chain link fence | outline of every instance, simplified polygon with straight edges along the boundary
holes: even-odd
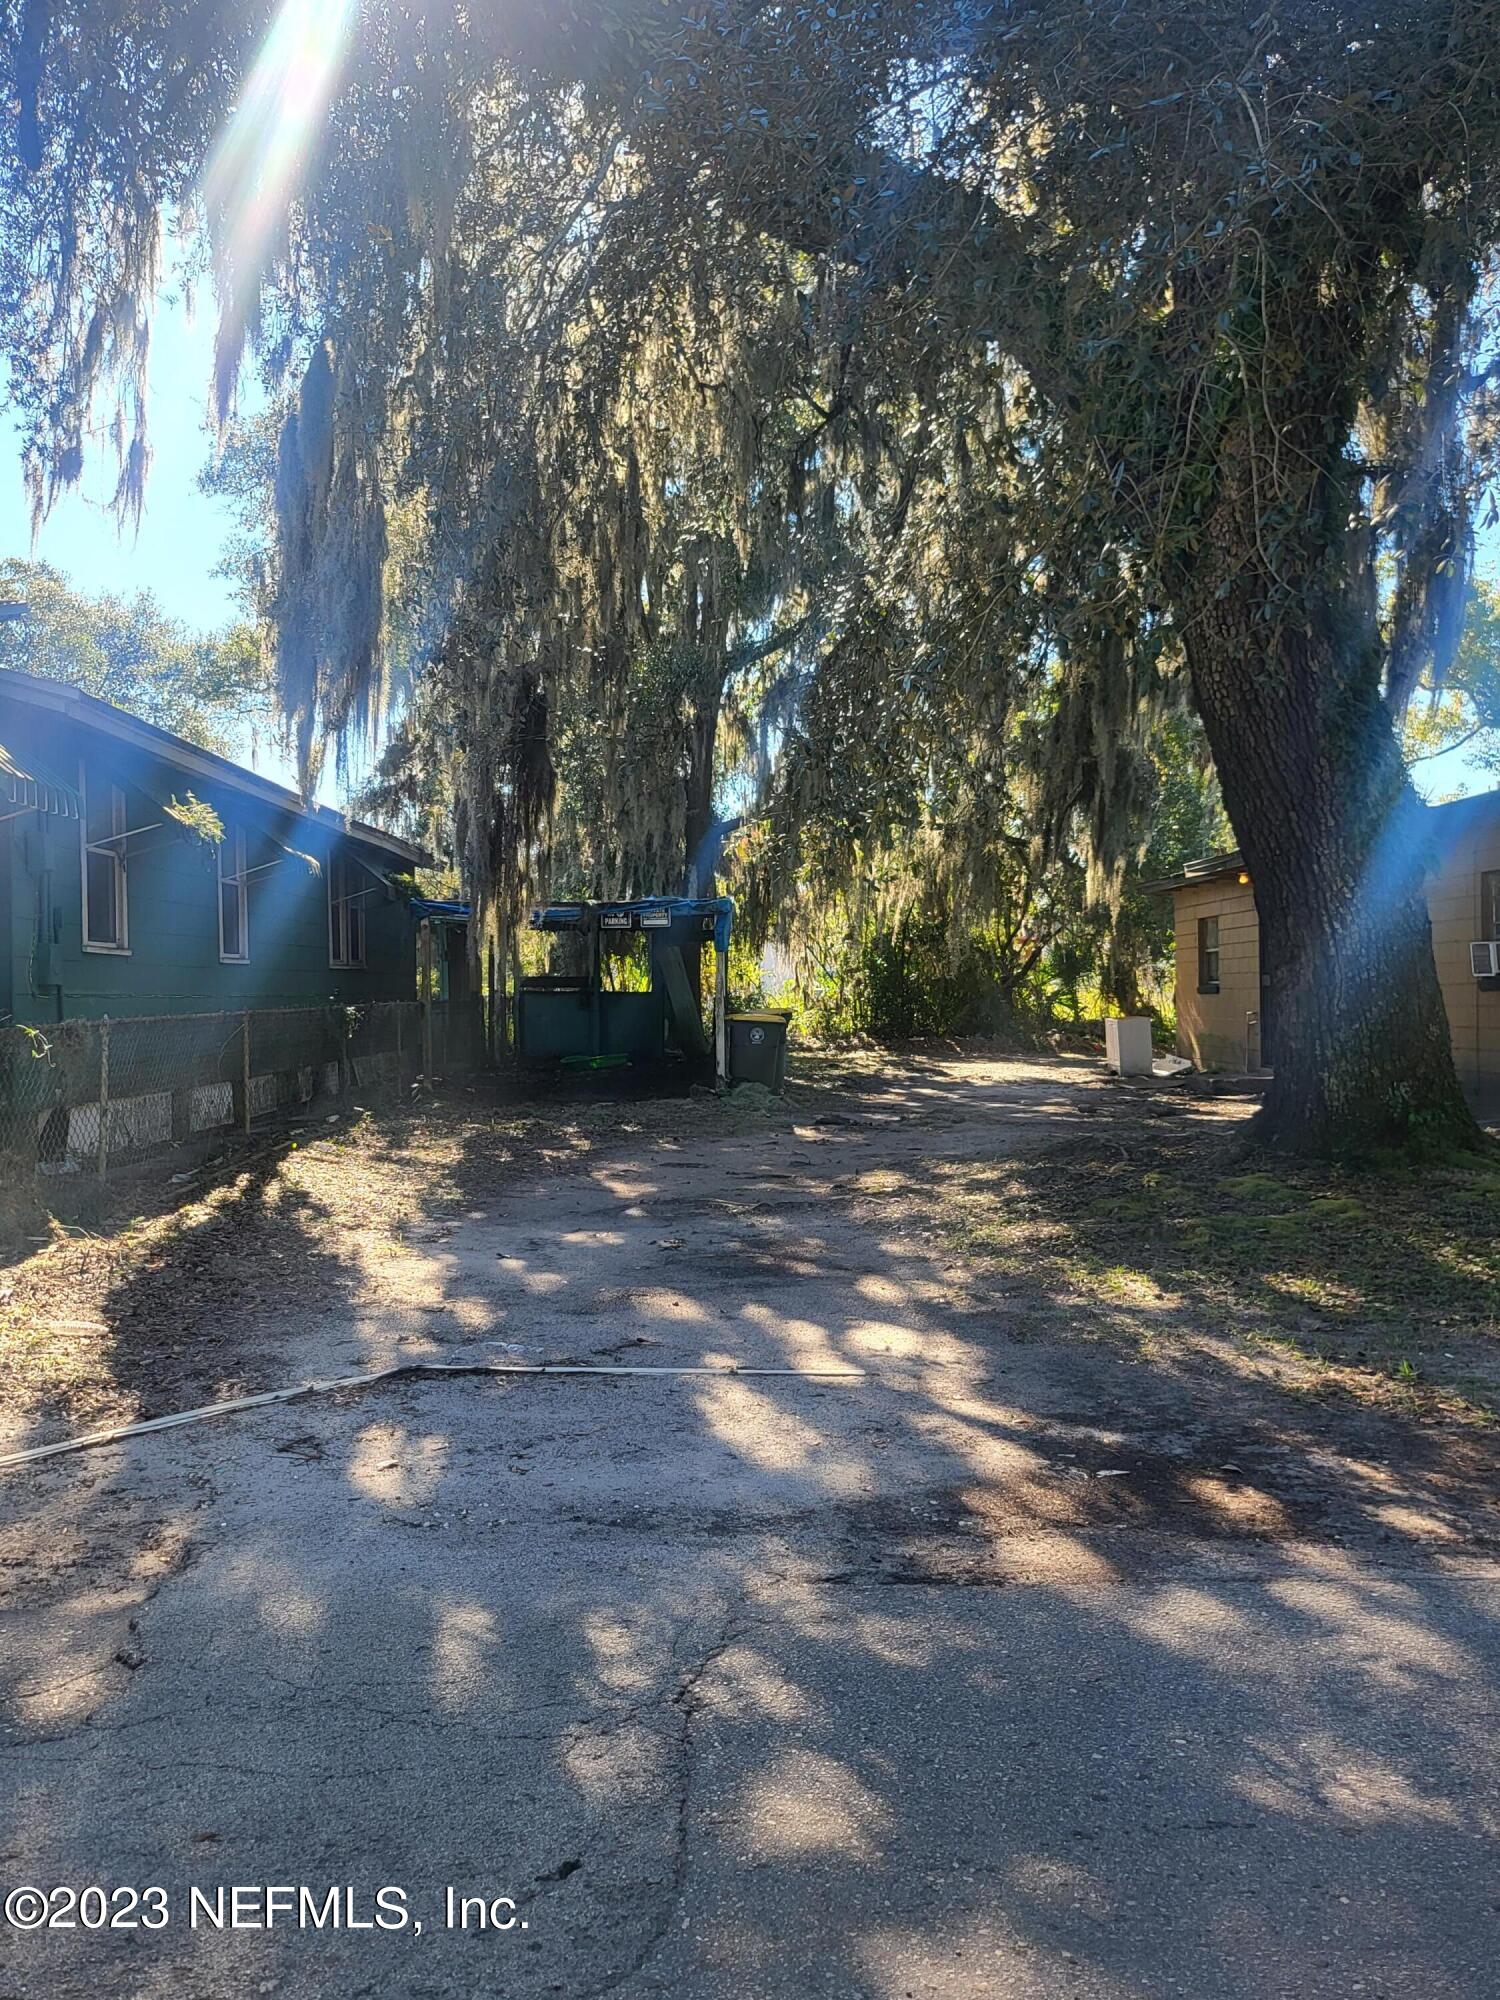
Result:
[[[258,1122],[409,1086],[413,1081],[474,1072],[487,1062],[488,1045],[482,1001],[417,1001],[67,1021],[44,1027],[0,1027],[0,1177],[95,1173],[218,1133],[249,1132]]]

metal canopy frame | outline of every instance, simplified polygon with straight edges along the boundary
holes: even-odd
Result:
[[[733,899],[661,896],[622,900],[554,902],[532,907],[528,927],[540,932],[584,934],[589,938],[589,985],[597,1009],[600,986],[600,948],[602,936],[640,932],[667,932],[679,923],[699,923],[701,941],[712,940],[715,957],[712,1038],[712,1052],[716,1082],[721,1089],[728,1086],[727,957],[734,916]]]
[[[56,778],[32,758],[33,769],[27,770],[0,743],[0,801],[8,802],[14,810],[0,815],[0,821],[21,817],[33,810],[75,822],[83,819],[78,789]]]

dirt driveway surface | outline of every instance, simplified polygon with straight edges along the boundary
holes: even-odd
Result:
[[[540,1175],[398,1188],[371,1153],[369,1222],[349,1220],[334,1279],[292,1261],[285,1327],[252,1329],[284,1380],[422,1357],[863,1370],[856,1380],[721,1375],[416,1380],[264,1410],[4,1474],[2,1886],[159,1887],[128,1928],[0,1929],[0,1996],[434,1996],[1082,2000],[1492,1996],[1499,1953],[1495,1456],[1487,1432],[1294,1393],[1250,1359],[1204,1345],[1151,1361],[965,1269],[910,1189],[928,1162],[1034,1155],[1099,1119],[1125,1144],[1150,1111],[1081,1063],[928,1063],[826,1116],[644,1129]],[[449,1927],[449,1892],[515,1906],[510,1928]],[[1217,1125],[1236,1107],[1175,1110]]]

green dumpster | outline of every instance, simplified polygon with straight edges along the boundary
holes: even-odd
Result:
[[[729,1014],[729,1075],[732,1083],[758,1083],[773,1091],[780,1091],[784,1085],[787,1051],[788,1015],[782,1012],[755,1011]]]

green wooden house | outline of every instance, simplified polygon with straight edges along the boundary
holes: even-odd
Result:
[[[416,931],[398,880],[428,859],[409,843],[323,807],[306,807],[294,792],[67,685],[0,669],[0,1020],[39,1028],[58,1021],[411,1000],[415,992]]]

